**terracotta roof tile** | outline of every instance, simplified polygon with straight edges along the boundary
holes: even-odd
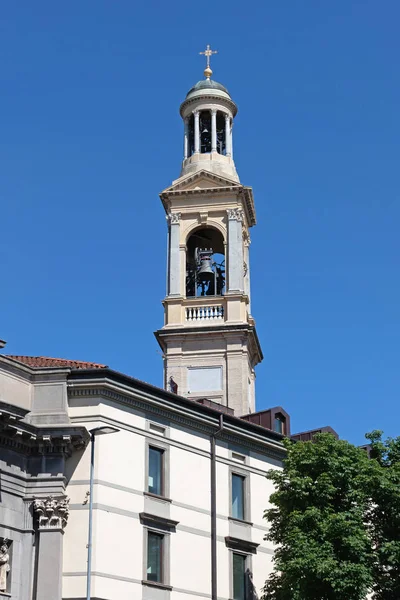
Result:
[[[8,358],[24,364],[33,368],[43,368],[66,367],[73,369],[88,369],[95,368],[99,369],[103,368],[107,368],[107,365],[90,362],[47,357],[39,356],[34,357],[30,356],[6,355]]]

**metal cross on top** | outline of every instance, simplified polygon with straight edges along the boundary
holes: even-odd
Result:
[[[210,45],[207,45],[206,50],[202,52],[198,53],[201,55],[205,55],[207,63],[207,68],[210,68],[210,58],[212,55],[217,53],[217,51],[215,51],[211,50]]]

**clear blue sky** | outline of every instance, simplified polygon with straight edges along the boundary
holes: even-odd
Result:
[[[253,311],[265,357],[257,372],[257,409],[282,404],[291,415],[294,432],[329,424],[348,440],[362,444],[364,432],[380,427],[389,435],[399,435],[399,345],[400,339],[399,228],[400,52],[398,0],[276,1],[191,3],[173,0],[169,2],[23,0],[3,3],[0,24],[1,131],[0,136],[1,259],[0,336],[8,341],[6,353],[55,356],[97,361],[157,385],[162,385],[162,359],[152,332],[163,325],[162,299],[165,292],[166,224],[158,193],[179,175],[182,152],[182,124],[177,110],[188,89],[202,77],[203,59],[198,54],[208,42],[220,52],[213,60],[214,78],[226,85],[240,108],[234,130],[235,161],[243,183],[254,187],[258,224],[251,233]]]

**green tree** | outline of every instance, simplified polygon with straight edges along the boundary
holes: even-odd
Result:
[[[312,442],[293,442],[286,440],[287,457],[282,471],[271,470],[267,477],[274,482],[276,489],[270,499],[272,507],[265,511],[265,517],[271,526],[266,538],[277,545],[274,558],[274,571],[264,585],[263,600],[364,600],[372,585],[372,557],[370,537],[365,522],[369,504],[370,465],[367,453],[345,441],[338,440],[330,434],[324,433],[315,436]]]
[[[371,503],[368,518],[368,524],[374,552],[373,569],[373,596],[374,600],[400,600],[400,437],[393,439],[382,440],[382,432],[375,431],[366,435],[370,442],[371,447],[370,484]]]

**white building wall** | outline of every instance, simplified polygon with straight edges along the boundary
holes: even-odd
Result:
[[[112,600],[153,599],[211,598],[211,586],[210,439],[208,435],[187,426],[152,415],[113,402],[90,398],[71,398],[69,416],[74,424],[82,424],[89,429],[110,423],[120,429],[119,433],[96,438],[94,502],[92,584],[92,597]],[[251,559],[254,584],[259,592],[271,568],[272,547],[263,538],[267,530],[263,515],[273,486],[264,476],[270,467],[277,467],[277,462],[263,454],[235,445],[234,452],[243,454],[245,463],[232,459],[231,444],[217,440],[217,504],[218,596],[223,600],[231,598],[231,550],[226,546],[225,537],[242,530],[244,537],[261,545]],[[67,492],[71,499],[69,520],[64,539],[64,561],[63,598],[85,598],[86,576],[89,472],[91,447],[87,447],[78,460],[73,457],[69,466]],[[138,515],[149,510],[150,505],[178,523],[176,530],[170,533],[169,578],[172,591],[160,590],[141,584],[145,573],[144,538],[145,528]],[[164,445],[169,453],[169,468],[167,473],[170,503],[146,497],[146,456],[148,443]],[[249,477],[250,491],[249,495],[252,526],[236,524],[230,520],[230,476],[232,469],[239,469]],[[160,435],[149,429],[149,422],[165,427],[165,435]]]

